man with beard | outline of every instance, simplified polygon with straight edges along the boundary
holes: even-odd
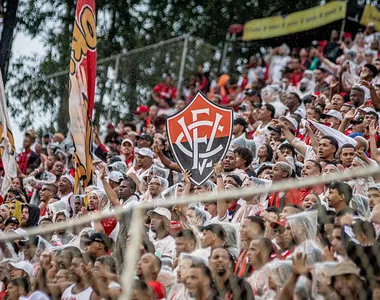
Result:
[[[301,177],[304,178],[313,177],[317,177],[321,176],[322,172],[322,168],[320,164],[317,161],[313,160],[306,160],[304,164],[301,171]],[[320,194],[324,192],[324,185],[316,185],[309,187],[301,188],[299,194],[301,202],[302,201],[311,193]]]
[[[235,170],[236,168],[236,157],[235,153],[231,150],[228,150],[222,162],[223,168],[223,175],[224,177]]]
[[[246,280],[239,277],[233,274],[232,270],[233,260],[231,255],[226,249],[221,247],[213,248],[211,255],[209,259],[209,267],[211,271],[216,287],[220,296],[224,299],[254,299],[252,290],[250,286]]]
[[[265,238],[260,238],[252,241],[249,247],[248,258],[249,263],[253,266],[255,270],[252,274],[247,280],[250,285],[251,285],[254,295],[257,295],[261,293],[260,290],[262,290],[264,286],[266,286],[268,278],[267,271],[267,263],[271,262],[271,257],[274,252],[274,247],[272,243],[269,239]]]
[[[9,211],[7,205],[1,205],[0,208],[0,230],[3,229],[4,225],[3,224],[9,217]]]
[[[193,259],[193,262],[187,274],[187,278],[185,283],[185,287],[187,288],[189,295],[197,300],[207,300],[218,299],[214,288],[213,283],[212,275],[210,270],[202,261]]]
[[[135,174],[139,181],[142,181],[144,177],[149,171],[153,164],[153,151],[148,148],[140,148],[136,154],[136,164],[130,168],[127,172],[127,176],[128,175],[132,173]]]
[[[334,208],[337,214],[347,208],[348,208],[352,197],[352,190],[351,186],[346,183],[342,182],[334,182],[330,184],[330,185],[327,198],[329,207]]]
[[[369,206],[371,211],[373,210],[376,205],[380,204],[380,184],[373,184],[369,186],[368,190]]]
[[[60,197],[60,201],[61,201],[66,204],[66,209],[70,216],[74,215],[73,214],[72,209],[70,203],[72,201],[74,201],[71,197],[73,194],[74,178],[69,175],[65,175],[61,176],[58,182],[58,196]]]
[[[69,277],[70,283],[53,284],[47,286],[50,296],[55,297],[59,297],[62,293],[61,299],[64,300],[76,299],[87,300],[96,300],[101,299],[93,290],[89,284],[88,274],[85,270],[88,264],[88,258],[83,254],[80,253],[75,255],[72,260],[69,270]]]
[[[169,233],[171,217],[171,212],[167,209],[162,207],[158,207],[153,210],[148,211],[147,215],[151,218],[151,232],[155,233],[155,237],[151,238],[151,242],[152,242],[154,246],[156,251],[160,252],[161,256],[162,266],[169,271],[172,271],[172,260],[175,255],[175,240],[171,237]]]
[[[28,204],[26,204],[22,206],[22,215],[20,225],[21,228],[33,227],[38,225],[39,215],[40,217],[40,211],[38,207],[34,205]]]
[[[64,245],[68,244],[75,236],[71,233],[66,231],[68,230],[66,229],[59,229],[61,230],[57,230],[54,234],[55,237],[59,239],[63,246]],[[66,211],[60,211],[55,214],[53,218],[53,221],[55,224],[65,222],[69,220],[68,216],[66,215]]]
[[[40,217],[47,216],[48,214],[48,203],[51,198],[56,195],[57,191],[57,188],[55,184],[51,184],[45,183],[47,184],[44,184],[39,192],[40,202],[39,206],[40,210]]]
[[[161,282],[157,281],[158,275],[161,269],[161,262],[159,258],[152,254],[148,253],[141,257],[137,263],[136,270],[136,275],[140,280],[144,281],[147,285],[151,286],[155,293],[157,297],[157,299],[161,299],[166,297],[166,293],[164,285]]]
[[[134,143],[129,139],[124,139],[121,144],[121,146],[120,151],[122,155],[122,159],[123,159],[127,166],[127,168],[129,168],[133,165],[134,155]]]
[[[252,266],[248,262],[248,256],[249,246],[252,240],[260,238],[264,236],[265,228],[265,222],[261,217],[257,216],[248,216],[244,221],[240,228],[240,239],[243,244],[240,254],[238,258],[234,272],[238,277],[247,277],[251,274],[253,270]]]
[[[112,242],[110,238],[108,237],[103,233],[101,233],[97,232],[92,234],[89,238],[87,250],[87,253],[92,260],[93,261],[102,256],[109,255],[109,249],[110,251],[112,246]]]
[[[126,209],[131,209],[137,205],[139,200],[139,199],[138,195],[134,192],[136,192],[136,184],[132,179],[128,177],[128,178],[122,180],[118,188],[118,197],[120,201],[120,204]]]

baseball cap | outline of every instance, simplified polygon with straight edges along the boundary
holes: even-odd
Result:
[[[343,38],[352,38],[352,33],[348,32],[346,32],[343,34]]]
[[[271,221],[270,226],[274,229],[278,227],[285,227],[286,221],[287,220],[281,220],[283,221],[276,222],[272,222]]]
[[[380,192],[380,184],[379,183],[377,184],[370,184],[368,188],[368,190],[371,189],[375,189]]]
[[[20,270],[22,270],[27,273],[30,278],[33,277],[33,265],[30,263],[26,261],[22,261],[18,262],[9,262],[8,264],[14,268]]]
[[[359,108],[359,110],[361,110],[365,112],[366,113],[371,113],[369,112],[373,113],[377,113],[376,112],[373,108],[367,107],[363,108]]]
[[[127,142],[132,145],[133,148],[134,146],[134,142],[133,144],[132,140],[128,139],[124,139],[121,144],[122,145],[126,142]]]
[[[9,217],[5,222],[5,226],[6,226],[11,223],[13,223],[19,225],[19,222],[17,218],[13,216],[14,217]]]
[[[218,224],[209,224],[207,225],[202,227],[201,230],[204,231],[210,231],[217,235],[221,240],[225,240],[226,236],[226,233],[222,225]]]
[[[165,208],[161,207],[158,207],[153,210],[148,211],[147,214],[150,217],[152,217],[153,214],[157,214],[166,218],[169,220],[171,220],[171,214],[169,210]]]
[[[114,128],[114,125],[112,123],[108,123],[107,126],[107,128],[112,129],[110,128]]]
[[[11,229],[7,231],[7,235],[8,233],[10,234],[12,233],[18,235],[21,241],[21,239],[29,238],[28,237],[28,233],[24,230],[20,228],[19,228],[15,230]]]
[[[281,128],[280,127],[272,126],[268,126],[268,130],[271,131],[278,132],[276,133],[281,133]]]
[[[359,270],[353,263],[349,262],[342,262],[338,264],[332,269],[330,276],[332,277],[341,275],[345,275],[352,274],[357,275],[360,279],[364,280],[364,278],[360,276]]]
[[[357,117],[359,118],[356,118],[352,120],[350,120],[350,123],[353,124],[359,124],[363,123],[363,118],[361,117]]]
[[[25,134],[30,136],[32,138],[36,138],[37,137],[37,133],[32,129],[28,130],[27,130]]]
[[[136,139],[142,139],[149,140],[151,143],[152,145],[154,141],[152,136],[148,134],[144,133],[145,134],[137,135],[136,134]]]
[[[153,159],[153,153],[151,149],[147,148],[142,148],[136,153],[141,155],[143,156],[147,156]]]
[[[149,112],[149,107],[144,105],[140,105],[142,106],[138,106],[137,110],[133,113],[136,115],[146,112]]]
[[[260,97],[260,94],[257,90],[253,89],[249,89],[245,91],[245,95],[250,96],[256,96]]]
[[[244,120],[246,119],[240,118],[236,118],[234,121],[234,125],[238,124],[241,125],[246,128],[248,125],[246,121]]]
[[[113,171],[109,174],[108,178],[114,182],[118,182],[117,183],[124,178],[121,172],[117,171]]]
[[[89,245],[94,242],[97,242],[101,243],[105,245],[107,249],[110,249],[112,245],[112,241],[111,240],[108,236],[103,233],[96,232],[98,233],[93,233],[88,239],[88,245]]]
[[[29,237],[29,238],[24,240],[20,240],[19,244],[22,245],[32,245],[37,247],[39,242],[39,237],[37,236],[31,236],[33,237]]]
[[[294,128],[295,131],[298,127],[298,122],[296,121],[297,120],[291,117],[281,116],[280,119],[282,121],[286,121],[290,123]]]
[[[344,120],[343,119],[342,114],[339,112],[335,110],[329,110],[326,114],[322,114],[322,118],[331,117],[333,117],[339,120],[340,121]]]
[[[246,103],[242,103],[238,108],[239,111],[250,111],[250,108],[248,104]]]

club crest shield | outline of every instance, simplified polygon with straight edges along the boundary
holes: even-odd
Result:
[[[213,174],[213,165],[223,159],[229,147],[231,141],[233,122],[233,109],[221,107],[207,99],[208,98],[199,91],[188,105],[181,111],[167,119],[167,135],[172,152],[177,163],[183,171],[190,170],[192,174],[191,181],[197,185],[201,185]]]

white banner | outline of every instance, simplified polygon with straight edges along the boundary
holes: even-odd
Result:
[[[17,177],[16,156],[15,150],[14,139],[13,134],[11,128],[5,94],[3,81],[2,76],[0,71],[0,158],[2,159],[5,175],[1,187],[1,193],[4,197],[11,184],[12,178]]]

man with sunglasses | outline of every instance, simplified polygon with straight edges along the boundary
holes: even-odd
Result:
[[[40,210],[40,217],[47,216],[48,216],[48,203],[51,198],[56,195],[57,191],[57,189],[56,185],[52,184],[44,184],[39,192],[40,202],[39,206]]]

